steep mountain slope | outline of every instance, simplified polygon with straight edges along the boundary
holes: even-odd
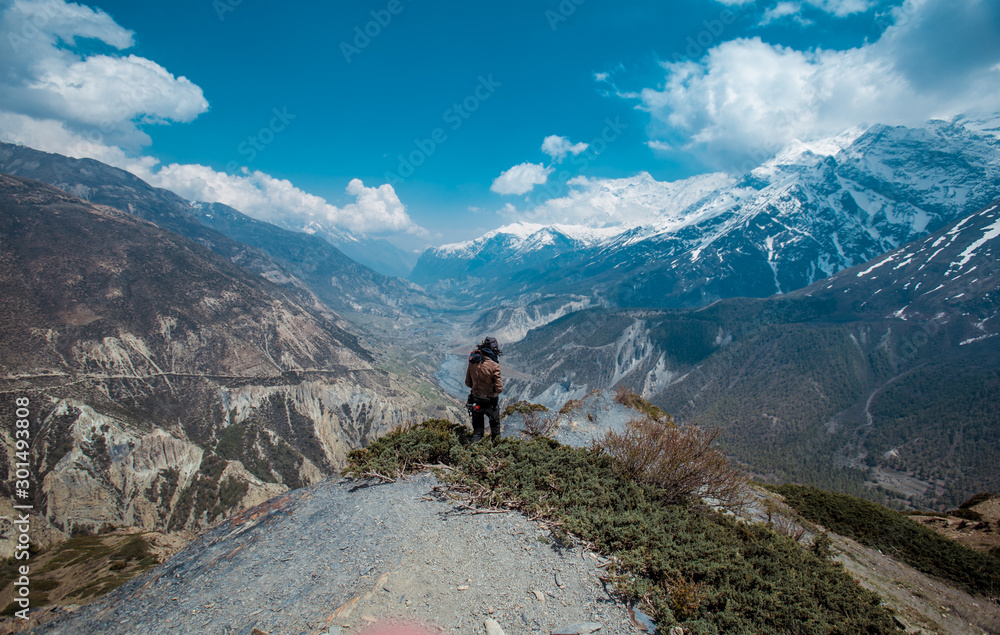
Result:
[[[245,215],[230,207],[222,204],[194,203],[192,209],[199,221],[238,242],[264,251],[285,270],[300,280],[328,306],[337,310],[378,312],[389,315],[414,312],[432,305],[433,301],[415,286],[402,280],[382,275],[353,260],[319,236],[290,231]]]
[[[816,144],[795,143],[733,184],[728,184],[692,203],[675,191],[659,199],[660,219],[586,243],[560,242],[545,237],[559,233],[559,227],[539,227],[515,240],[498,240],[514,230],[507,230],[467,243],[441,247],[425,252],[410,278],[443,291],[493,301],[512,301],[525,294],[581,294],[622,307],[696,307],[727,297],[761,297],[802,288],[837,271],[854,266],[940,228],[969,211],[992,201],[1000,191],[1000,141],[994,136],[954,122],[934,121],[921,128],[876,126]],[[612,203],[621,210],[638,204],[622,196]],[[644,210],[654,204],[645,199]]]
[[[506,361],[528,377],[509,381],[509,394],[555,405],[599,387],[628,385],[682,420],[721,427],[727,449],[760,472],[859,492],[863,482],[880,484],[890,496],[929,506],[954,506],[975,492],[1000,487],[995,467],[1000,460],[1000,420],[993,405],[1000,399],[1000,299],[996,290],[1000,287],[1000,207],[995,203],[919,241],[796,292],[764,300],[736,299],[720,301],[700,310],[674,311],[594,309],[570,315],[529,333],[523,341],[508,348]]]
[[[225,206],[220,207],[214,221],[255,243],[246,244],[217,230],[212,223],[205,224],[206,217],[201,207],[195,207],[174,193],[151,186],[129,173],[90,159],[74,159],[0,142],[0,172],[40,180],[93,203],[112,207],[127,212],[199,243],[246,269],[294,290],[301,302],[317,304],[312,295],[321,296],[330,308],[360,311],[398,313],[398,307],[420,303],[407,284],[383,276],[349,259],[331,245],[319,244],[306,235],[296,235],[265,223],[254,221]],[[291,273],[288,266],[309,276],[308,283]],[[275,248],[277,256],[268,253],[269,248]],[[297,255],[305,260],[295,261]]]
[[[298,223],[287,221],[279,225],[283,228],[294,232],[311,234],[324,239],[353,260],[364,265],[385,276],[405,278],[411,273],[419,255],[402,250],[384,239],[358,235],[341,229],[314,222]]]
[[[0,380],[6,393],[30,398],[34,503],[48,522],[65,531],[100,527],[106,524],[175,529],[205,527],[223,515],[291,487],[313,482],[339,465],[349,449],[358,447],[380,432],[419,416],[423,399],[397,386],[391,377],[373,367],[369,355],[351,334],[283,289],[190,240],[115,209],[89,204],[39,182],[0,175]],[[5,427],[0,474],[4,495],[10,496],[15,428]],[[2,416],[13,418],[13,400],[4,400]]]

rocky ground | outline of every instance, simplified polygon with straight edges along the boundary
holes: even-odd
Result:
[[[964,511],[965,518],[953,514],[964,512],[955,510],[948,514],[929,515],[925,514],[911,514],[912,518],[944,536],[981,551],[989,552],[1000,548],[1000,494],[995,494],[978,503],[970,506]]]
[[[348,632],[394,617],[418,621],[455,635],[486,632],[484,622],[491,618],[507,633],[589,632],[599,624],[602,635],[636,634],[631,610],[613,598],[601,580],[603,560],[581,546],[557,545],[542,526],[516,513],[481,513],[444,499],[434,491],[438,479],[427,474],[394,483],[360,485],[356,482],[328,480],[308,488],[290,492],[218,525],[164,564],[100,600],[35,629],[36,633],[66,634],[221,633],[310,634]]]
[[[163,564],[88,606],[56,614],[56,620],[36,626],[32,633],[75,634],[213,633],[251,635],[349,635],[397,620],[426,626],[427,632],[495,635],[486,625],[490,619],[506,633],[583,633],[600,626],[600,635],[633,635],[640,632],[641,617],[615,598],[603,580],[606,561],[581,545],[563,545],[553,540],[544,526],[516,513],[475,510],[445,496],[439,479],[427,473],[391,484],[330,479],[308,488],[288,492],[215,527]],[[985,598],[976,598],[899,563],[886,555],[833,535],[835,555],[860,583],[880,594],[911,633],[1000,633],[1000,604]],[[772,518],[778,531],[798,536],[796,520]],[[763,505],[751,505],[750,521],[763,521]],[[801,539],[807,542],[818,528],[811,526]]]
[[[843,563],[848,572],[867,588],[877,593],[894,611],[908,633],[951,635],[987,635],[1000,633],[1000,607],[995,600],[973,596],[946,583],[921,573],[913,568],[897,561],[879,550],[865,547],[852,540],[832,535],[835,557]]]

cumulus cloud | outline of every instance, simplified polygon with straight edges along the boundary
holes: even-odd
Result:
[[[766,25],[786,18],[790,18],[805,26],[811,24],[812,22],[801,17],[802,4],[796,2],[792,2],[782,1],[765,11],[760,23]]]
[[[569,154],[578,155],[586,150],[590,144],[580,142],[573,144],[568,138],[556,135],[550,135],[543,140],[542,151],[552,157],[555,162],[560,162]]]
[[[875,5],[874,0],[805,0],[808,4],[839,17],[845,17],[857,13],[861,13],[867,11]]]
[[[504,172],[494,180],[491,186],[491,191],[504,195],[520,195],[531,191],[535,185],[544,184],[554,168],[539,164],[523,163],[514,166]]]
[[[141,130],[144,125],[191,121],[209,108],[201,89],[184,77],[176,77],[154,61],[139,56],[99,54],[85,56],[73,50],[79,39],[90,38],[123,52],[134,45],[134,34],[115,23],[105,12],[62,0],[0,0],[0,45],[6,49],[0,85],[0,139],[77,158],[93,158],[131,172],[152,185],[169,189],[190,200],[225,203],[256,218],[295,227],[314,221],[363,233],[404,232],[423,235],[424,230],[413,223],[391,185],[367,187],[359,179],[350,180],[345,191],[354,201],[339,207],[297,188],[291,183],[258,171],[232,175],[201,165],[160,165],[157,159],[140,154],[151,139]]]
[[[207,166],[171,164],[163,167],[154,173],[139,174],[141,178],[191,200],[223,203],[261,220],[292,227],[302,227],[313,221],[362,233],[378,233],[397,232],[422,233],[422,229],[413,223],[391,185],[386,184],[376,187],[365,186],[361,179],[351,179],[346,188],[346,193],[355,198],[354,202],[339,207],[331,204],[321,197],[306,192],[294,186],[290,181],[276,178],[262,172],[245,170],[243,174],[235,175],[216,171]]]
[[[838,17],[845,17],[857,13],[864,12],[875,6],[875,0],[804,0],[806,4]],[[769,22],[768,15],[772,19],[789,15],[801,11],[802,3],[783,0],[766,10],[764,23]],[[715,0],[720,3],[729,6],[739,6],[753,3],[755,0]]]
[[[685,149],[723,169],[734,169],[772,154],[793,139],[810,140],[834,135],[848,128],[867,123],[914,125],[932,118],[995,112],[1000,101],[1000,73],[991,70],[1000,60],[1000,3],[984,0],[908,0],[892,14],[895,21],[877,41],[843,51],[817,49],[803,51],[762,42],[759,38],[734,40],[719,44],[700,60],[664,64],[667,78],[663,87],[642,90],[636,97],[653,118],[652,138],[660,143]],[[829,11],[849,11],[857,4],[826,2]]]
[[[102,54],[85,56],[73,49],[80,38],[94,39],[122,52],[134,45],[133,33],[118,25],[105,12],[62,0],[16,0],[0,4],[0,42],[7,51],[4,56],[5,73],[0,78],[0,109],[7,113],[60,122],[66,129],[85,135],[97,143],[116,145],[135,151],[150,142],[140,125],[190,121],[209,108],[202,90],[185,77],[176,77],[154,61],[134,55],[121,56]]]
[[[189,200],[224,203],[255,218],[293,228],[301,228],[312,221],[360,233],[382,234],[402,232],[423,236],[427,232],[412,221],[391,185],[387,184],[376,187],[365,186],[360,179],[352,179],[345,190],[355,201],[340,207],[331,204],[321,197],[310,194],[294,186],[290,181],[275,178],[263,172],[246,170],[241,174],[229,174],[198,164],[173,164],[161,166],[156,158],[131,155],[118,147],[100,143],[67,129],[62,123],[51,120],[37,120],[26,116],[0,112],[0,130],[4,140],[41,150],[78,158],[92,158],[128,171],[154,186],[170,190]]]
[[[592,227],[632,227],[648,224],[678,222],[696,209],[696,205],[712,193],[733,183],[733,179],[726,174],[718,173],[702,175],[675,182],[656,181],[646,171],[635,176],[616,179],[591,178],[579,176],[567,181],[569,190],[566,195],[550,199],[530,210],[518,211],[509,206],[500,213],[515,221],[527,221],[543,224],[585,225]]]

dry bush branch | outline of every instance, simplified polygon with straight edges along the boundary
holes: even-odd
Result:
[[[633,420],[623,432],[610,432],[594,447],[610,456],[625,476],[655,485],[668,503],[680,503],[702,498],[711,499],[714,505],[730,510],[738,510],[745,505],[746,476],[726,459],[722,453],[711,447],[719,431],[708,431],[693,427],[679,428],[647,418]]]
[[[795,519],[796,513],[787,506],[769,499],[765,501],[764,506],[767,516],[767,525],[777,533],[788,537],[798,542],[803,538],[806,532],[806,528],[799,524]]]
[[[539,411],[530,411],[522,414],[523,425],[523,433],[530,438],[549,437],[553,434],[558,427],[558,419],[550,417],[542,418]]]

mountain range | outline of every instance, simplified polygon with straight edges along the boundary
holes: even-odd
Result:
[[[507,349],[508,395],[557,406],[597,388],[630,387],[680,419],[720,427],[728,451],[761,474],[813,482],[824,472],[843,489],[881,487],[886,496],[939,507],[992,484],[988,468],[999,427],[986,406],[995,395],[994,209],[983,207],[1000,193],[1000,143],[989,126],[937,121],[920,128],[875,126],[814,144],[794,144],[739,179],[716,173],[664,185],[648,175],[586,184],[594,208],[630,209],[640,221],[612,228],[517,223],[468,242],[427,250],[407,281],[383,275],[345,255],[316,227],[297,232],[260,221],[219,203],[192,203],[105,164],[0,143],[0,172],[4,172],[4,285],[2,379],[9,387],[38,395],[44,440],[37,456],[47,520],[63,531],[112,523],[157,528],[199,527],[279,489],[310,483],[337,468],[347,450],[366,444],[377,433],[425,414],[445,415],[455,403],[432,383],[462,382],[444,372],[446,334],[468,324],[476,337],[495,333]]]
[[[293,290],[301,302],[343,311],[353,311],[398,316],[402,308],[416,310],[428,304],[426,296],[407,282],[378,273],[346,256],[330,243],[317,236],[287,230],[252,218],[224,205],[192,203],[167,190],[153,187],[126,171],[89,159],[74,159],[11,144],[0,143],[0,173],[40,180],[90,202],[122,210],[201,244],[248,270]]]
[[[1000,195],[1000,141],[990,129],[960,121],[933,121],[920,128],[872,126],[817,143],[795,143],[739,179],[692,179],[679,185],[659,183],[647,174],[605,182],[598,191],[585,193],[577,203],[636,212],[642,224],[628,222],[599,230],[575,226],[515,224],[489,233],[476,240],[429,249],[420,258],[410,279],[438,293],[483,304],[517,304],[545,297],[571,294],[621,307],[698,307],[727,297],[762,297],[799,289],[840,270],[860,264],[944,226]]]
[[[1000,203],[993,203],[926,237],[796,291],[763,299],[736,298],[721,300],[701,309],[667,310],[600,308],[577,311],[529,332],[523,340],[508,347],[506,359],[522,374],[508,383],[511,395],[554,406],[598,388],[627,385],[682,421],[720,428],[722,445],[758,473],[859,492],[873,486],[892,499],[930,507],[947,506],[971,492],[1000,488],[995,466],[1000,462],[1000,421],[994,407],[1000,397],[1000,264]]]

